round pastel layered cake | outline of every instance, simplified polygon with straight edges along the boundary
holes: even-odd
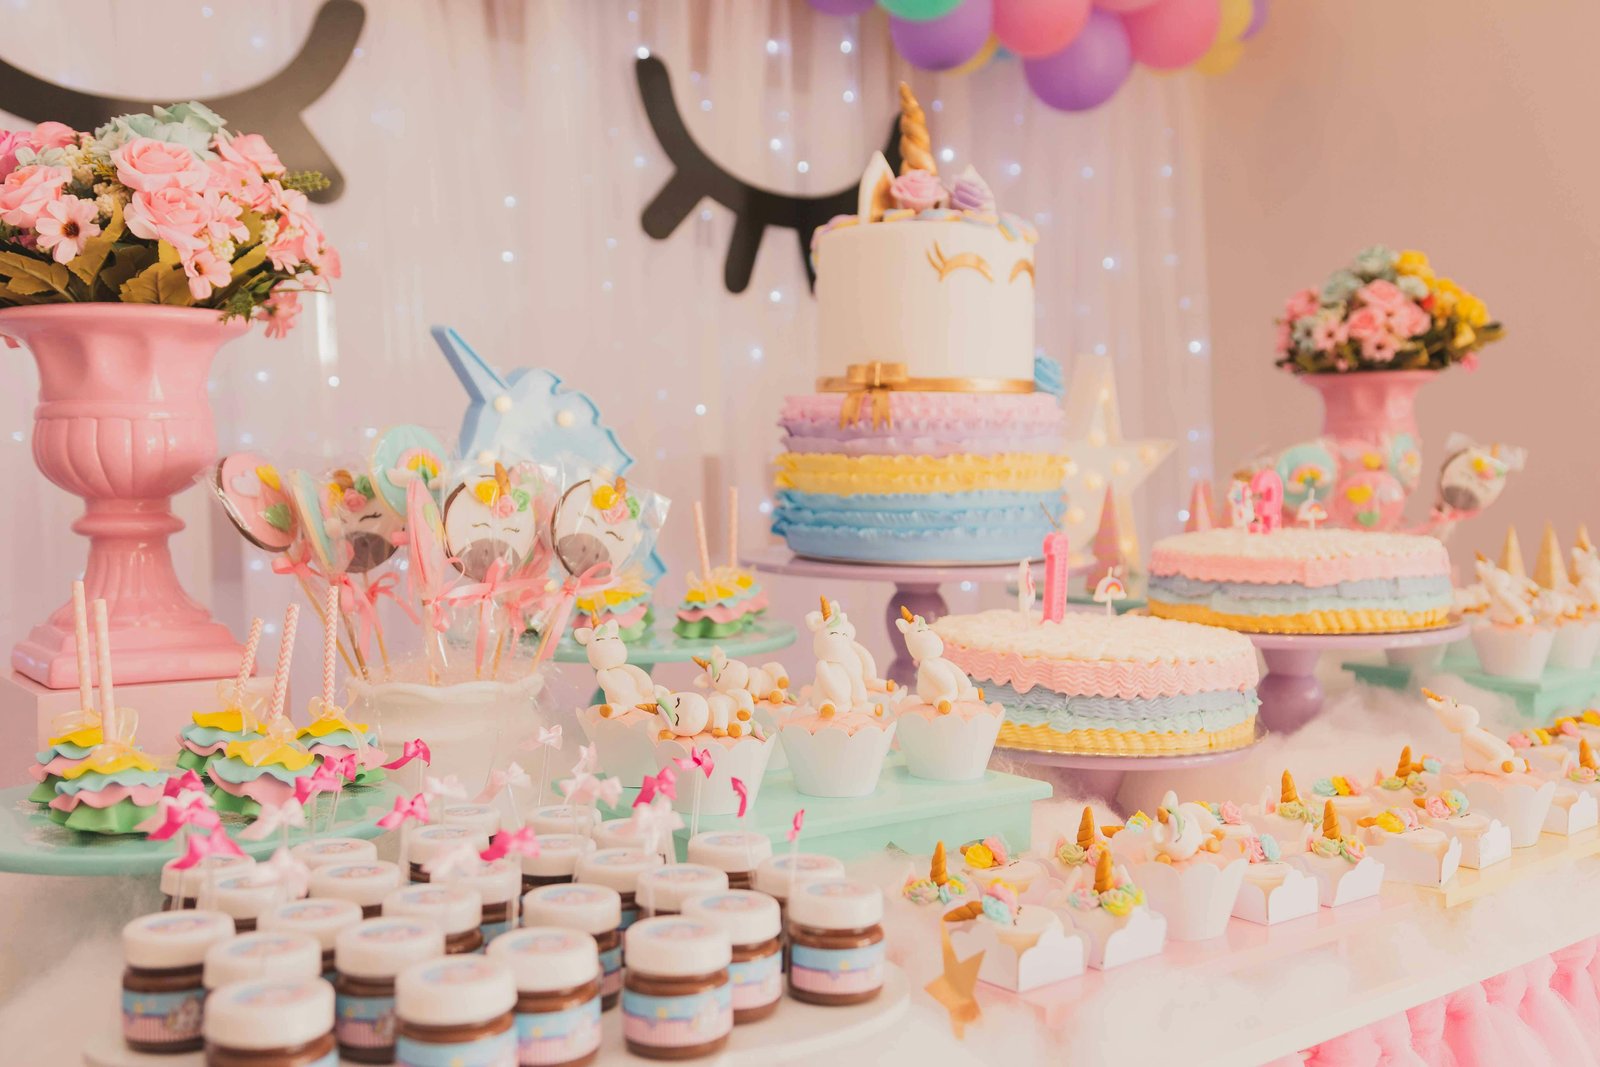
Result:
[[[944,655],[983,687],[985,697],[1006,707],[998,738],[999,746],[1054,752],[1136,756],[1157,756],[1225,750],[1250,745],[1255,739],[1257,661],[1249,640],[1221,629],[1135,615],[1108,616],[1098,613],[1069,613],[1059,622],[1042,622],[1037,614],[996,609],[971,615],[947,616],[931,624],[945,644]]]
[[[1063,413],[1055,397],[1042,393],[985,394],[893,392],[887,396],[888,420],[873,421],[869,403],[860,404],[855,420],[843,419],[847,394],[834,393],[789,398],[782,413],[786,452],[778,458],[778,498],[773,527],[797,554],[818,558],[878,562],[993,562],[1035,557],[1052,524],[1047,516],[1059,510],[1067,459],[1062,453]]]
[[[1393,632],[1447,626],[1453,601],[1449,559],[1445,547],[1435,538],[1403,534],[1285,527],[1269,533],[1252,533],[1242,528],[1223,528],[1186,533],[1162,539],[1153,547],[1148,588],[1149,609],[1153,615],[1249,632],[1333,634]]]

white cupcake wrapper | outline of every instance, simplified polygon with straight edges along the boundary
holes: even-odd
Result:
[[[1470,810],[1480,812],[1506,825],[1510,832],[1512,848],[1523,848],[1537,844],[1556,791],[1556,783],[1548,781],[1536,786],[1524,781],[1501,783],[1478,777],[1459,777],[1447,772],[1445,786],[1458,789],[1468,797]]]
[[[1221,866],[1203,860],[1182,864],[1170,864],[1151,861],[1130,865],[1129,873],[1131,880],[1143,890],[1150,908],[1164,916],[1168,924],[1168,936],[1175,940],[1190,941],[1208,940],[1224,934],[1242,885],[1247,861],[1241,857]]]
[[[747,738],[729,747],[714,740],[702,745],[713,756],[713,770],[710,778],[703,778],[699,768],[678,768],[674,761],[690,754],[682,745],[672,740],[656,740],[653,750],[654,772],[671,765],[676,772],[676,794],[672,805],[678,813],[689,814],[693,809],[697,779],[700,779],[700,811],[702,815],[735,815],[738,811],[739,800],[731,785],[732,778],[738,778],[747,790],[748,812],[754,810],[771,755],[778,743],[770,738],[765,741]]]
[[[1556,626],[1548,666],[1571,670],[1585,670],[1591,667],[1600,648],[1600,622],[1587,621],[1569,622]]]
[[[780,730],[779,737],[787,755],[796,790],[803,795],[821,797],[858,797],[870,795],[876,788],[896,727],[894,722],[885,728],[865,727],[848,734],[845,730],[825,726],[813,733],[800,726],[789,725]]]
[[[1472,630],[1472,642],[1482,669],[1487,674],[1533,681],[1540,679],[1549,658],[1555,635],[1552,630],[1536,627],[1508,627],[1489,625]]]
[[[601,769],[608,775],[620,779],[625,787],[637,788],[645,776],[655,774],[658,769],[654,748],[656,735],[662,721],[655,715],[644,721],[635,716],[629,721],[601,716],[597,705],[577,710],[577,720],[595,749]]]
[[[1003,717],[999,714],[980,714],[967,719],[953,713],[925,718],[916,714],[905,715],[896,720],[895,728],[897,745],[904,756],[908,773],[919,778],[942,781],[967,781],[982,777],[986,770]]]

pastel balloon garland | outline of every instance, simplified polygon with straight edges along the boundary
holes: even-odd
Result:
[[[1267,18],[1268,0],[808,0],[814,9],[829,15],[861,15],[878,6],[889,15],[891,37],[900,56],[919,69],[969,74],[1002,54],[1020,59],[1029,88],[1042,103],[1061,111],[1085,111],[1107,102],[1126,81],[1136,63],[1160,72],[1192,68],[1207,74],[1223,74],[1237,64],[1245,43],[1259,32]]]

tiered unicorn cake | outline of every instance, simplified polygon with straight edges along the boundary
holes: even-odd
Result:
[[[895,176],[882,156],[875,154],[861,181],[858,214],[836,217],[813,237],[820,343],[825,364],[838,370],[818,381],[818,394],[788,398],[780,418],[787,450],[777,459],[779,496],[773,526],[797,554],[820,558],[876,562],[992,562],[1034,557],[1058,510],[1067,460],[1062,453],[1063,414],[1054,396],[1034,391],[1034,229],[1018,217],[998,212],[988,185],[970,168],[948,181],[938,176],[922,111],[906,86],[901,85],[901,174]]]

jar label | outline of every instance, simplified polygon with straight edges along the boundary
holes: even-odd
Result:
[[[181,1043],[199,1038],[202,1033],[204,988],[196,988],[173,992],[151,993],[122,990],[123,1033],[126,1040],[156,1045]]]
[[[723,1037],[731,1032],[733,1024],[732,990],[730,985],[723,983],[713,988],[694,994],[678,996],[654,996],[639,993],[627,988],[622,991],[623,1031],[626,1039],[645,1046],[669,1048],[696,1046]]]
[[[603,971],[601,985],[602,996],[609,996],[618,992],[622,984],[622,950],[620,946],[599,952],[599,960]]]
[[[640,918],[640,909],[636,906],[624,906],[621,911],[621,915],[618,930],[624,932]]]
[[[513,923],[508,919],[503,921],[484,923],[479,927],[485,943],[513,929]]]
[[[339,1045],[350,1048],[389,1048],[395,1044],[394,996],[353,996],[340,993],[336,998],[336,1037]]]
[[[737,1010],[746,1010],[766,1006],[779,998],[782,992],[781,952],[776,951],[744,962],[736,961],[730,964],[729,971],[733,1007]]]
[[[517,1034],[513,1027],[500,1033],[465,1042],[440,1044],[427,1043],[402,1035],[398,1039],[396,1047],[396,1064],[400,1067],[517,1067]]]
[[[565,1064],[589,1054],[599,1047],[601,1039],[601,1007],[599,998],[595,997],[584,1004],[562,1011],[547,1013],[517,1013],[516,1025],[518,1063],[527,1067],[542,1067]]]
[[[849,949],[829,949],[796,943],[791,946],[790,982],[797,989],[818,994],[848,994],[865,992],[881,987],[886,944],[881,940],[874,944]]]

